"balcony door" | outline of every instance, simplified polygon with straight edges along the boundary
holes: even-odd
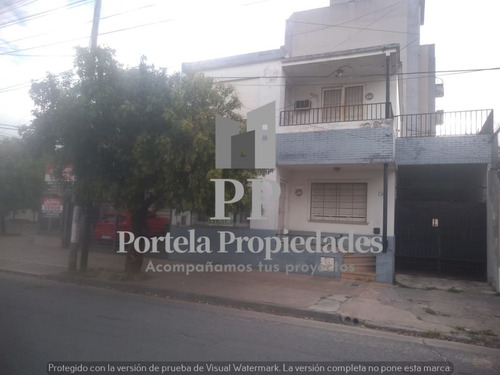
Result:
[[[323,90],[323,112],[322,117],[324,122],[354,121],[363,119],[363,107],[364,89],[362,85],[357,86],[349,86],[342,88],[329,88]]]
[[[325,89],[323,92],[323,103],[322,114],[323,122],[337,122],[342,121],[342,88],[333,88],[331,89]]]
[[[363,86],[350,86],[345,88],[345,121],[362,120],[363,118]]]

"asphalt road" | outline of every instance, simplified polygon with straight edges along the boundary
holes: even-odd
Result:
[[[160,298],[122,293],[0,273],[0,375],[45,374],[48,362],[63,361],[297,361],[451,361],[457,374],[500,374],[500,350],[449,342],[403,336],[366,329],[263,314],[213,306],[167,300]]]

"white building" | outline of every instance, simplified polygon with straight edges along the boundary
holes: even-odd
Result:
[[[251,223],[251,229],[283,234],[285,230],[298,235],[331,234],[341,237],[352,233],[354,241],[363,236],[362,242],[379,236],[383,245],[382,253],[331,254],[337,264],[355,265],[356,272],[334,272],[333,276],[392,282],[395,269],[425,271],[443,274],[470,273],[472,277],[486,278],[499,288],[498,250],[496,222],[496,179],[491,172],[497,163],[496,140],[493,136],[492,111],[436,112],[435,97],[440,91],[434,76],[435,66],[434,45],[420,45],[420,27],[424,22],[425,0],[332,0],[328,7],[295,13],[287,20],[284,46],[278,49],[205,61],[183,64],[184,72],[197,71],[235,86],[243,103],[242,114],[274,101],[276,105],[276,171],[270,176],[283,188],[279,202],[263,207],[269,221]],[[318,254],[304,254],[293,258],[294,262],[326,264],[326,257]],[[463,228],[475,228],[465,235]]]

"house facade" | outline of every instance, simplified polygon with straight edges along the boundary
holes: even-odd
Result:
[[[284,255],[277,260],[283,264],[298,263],[335,266],[329,269],[329,276],[391,282],[397,270],[473,277],[487,280],[499,289],[497,197],[497,141],[493,133],[493,112],[488,110],[446,113],[435,109],[435,98],[442,94],[442,86],[436,84],[434,45],[420,45],[420,27],[424,22],[425,0],[332,0],[328,7],[295,13],[287,20],[284,46],[279,49],[204,61],[183,64],[183,72],[196,71],[234,85],[243,104],[242,115],[271,102],[276,102],[276,169],[267,177],[281,186],[280,199],[263,206],[267,220],[251,222],[250,227],[241,230],[266,235],[345,238],[360,245],[329,254],[309,253]],[[380,244],[375,251],[365,251],[374,243]]]

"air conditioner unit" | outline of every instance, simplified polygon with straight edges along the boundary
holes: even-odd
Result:
[[[307,110],[311,109],[311,101],[309,100],[298,100],[296,101],[295,102],[295,110]]]

